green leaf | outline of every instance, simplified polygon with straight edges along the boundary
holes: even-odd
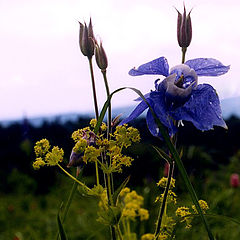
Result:
[[[62,224],[60,217],[60,213],[58,213],[57,217],[58,231],[59,229],[60,240],[67,240],[67,237]]]
[[[172,161],[171,157],[167,154],[161,149],[155,146],[152,146],[157,152],[159,156],[169,163],[173,162]]]
[[[117,189],[114,193],[113,196],[113,201],[114,205],[116,205],[117,199],[122,189],[126,187],[127,183],[129,182],[130,176],[128,176]]]

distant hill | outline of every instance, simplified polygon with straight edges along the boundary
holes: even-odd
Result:
[[[234,98],[223,99],[221,102],[221,105],[223,116],[226,120],[227,119],[231,116],[234,115],[238,117],[240,117],[240,97],[236,97]]]
[[[80,117],[87,118],[91,118],[95,117],[93,112],[89,112],[87,113],[69,113],[52,115],[48,116],[44,116],[29,118],[28,120],[32,125],[36,126],[40,126],[44,121],[48,122],[59,121],[60,123],[64,123],[68,121],[75,121]],[[233,98],[223,99],[221,103],[222,112],[224,119],[227,119],[233,115],[240,118],[240,97],[235,97],[237,98]],[[122,114],[122,118],[124,118],[128,116],[134,108],[134,105],[130,106],[128,106],[116,108],[113,109],[113,117],[118,116],[116,115]],[[13,123],[17,122],[21,122],[24,118],[19,119],[0,121],[0,124],[4,126],[8,126]],[[145,112],[142,116],[144,116]]]

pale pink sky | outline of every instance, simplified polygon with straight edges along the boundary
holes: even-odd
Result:
[[[31,117],[59,113],[91,111],[93,107],[88,64],[86,58],[81,55],[78,43],[79,21],[87,21],[91,15],[93,23],[95,35],[102,40],[109,59],[108,79],[111,90],[124,86],[138,87],[144,94],[153,88],[153,82],[158,76],[131,77],[127,74],[130,68],[162,56],[167,58],[170,66],[180,64],[181,52],[177,44],[176,33],[176,21],[177,15],[173,5],[182,11],[182,1],[176,0],[120,0],[94,0],[90,1],[64,0],[44,0],[40,1],[28,0],[0,0],[0,7],[0,102],[1,111],[0,120],[18,118],[24,115]],[[226,98],[240,96],[239,62],[240,56],[239,44],[240,40],[239,14],[240,10],[240,2],[236,0],[221,1],[217,0],[191,0],[185,1],[188,11],[192,8],[193,38],[187,54],[187,59],[202,57],[214,57],[226,65],[231,65],[231,71],[227,74],[217,78],[200,78],[200,82],[208,82],[215,87],[221,99]],[[133,93],[128,91],[118,94],[113,100],[113,106],[118,107],[133,104],[132,100],[137,96]],[[97,87],[100,107],[105,100],[105,92],[101,75],[95,65]]]

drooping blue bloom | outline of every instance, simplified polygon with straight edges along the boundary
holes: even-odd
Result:
[[[169,70],[169,66],[166,57],[161,57],[152,61],[142,65],[136,69],[134,68],[129,71],[129,75],[136,76],[148,74],[162,75],[166,77],[164,80],[159,83],[159,79],[155,81],[155,90],[150,92],[145,95],[146,99],[163,125],[168,128],[169,134],[171,137],[178,131],[175,122],[184,120],[192,122],[197,129],[204,131],[209,130],[216,126],[227,128],[222,116],[219,99],[215,90],[210,84],[198,84],[198,76],[218,76],[227,73],[230,67],[224,65],[216,59],[208,58],[199,58],[186,61],[185,64],[181,64],[174,67]],[[138,117],[149,106],[142,100],[129,116],[120,123],[122,124],[127,123]],[[160,136],[159,130],[149,109],[148,110],[146,118],[148,127],[151,133],[155,136]]]

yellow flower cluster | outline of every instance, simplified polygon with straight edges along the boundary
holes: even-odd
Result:
[[[106,131],[107,127],[105,123],[102,123],[101,128],[101,133],[97,135],[93,132],[93,128],[97,125],[97,119],[92,119],[90,122],[90,127],[83,128],[73,132],[72,137],[75,142],[75,145],[73,149],[73,153],[80,154],[79,156],[85,163],[92,162],[96,162],[100,156],[103,156],[109,158],[109,162],[108,166],[103,167],[104,171],[109,172],[122,172],[122,167],[124,166],[128,167],[131,166],[133,160],[132,158],[122,154],[123,147],[128,148],[132,143],[140,141],[140,136],[138,130],[132,127],[127,127],[127,124],[121,126],[117,126],[115,132],[110,135],[110,139],[104,138],[103,132]]]
[[[49,141],[47,139],[43,139],[37,142],[36,143],[34,147],[34,149],[36,156],[43,156],[49,151],[50,147]]]
[[[89,134],[91,131],[90,127],[86,127],[82,129],[79,129],[73,132],[72,135],[72,139],[76,142],[77,142],[83,138],[84,137],[88,138],[89,136]]]
[[[206,212],[209,208],[209,207],[206,201],[202,200],[197,201],[199,202],[200,208],[201,208],[203,213],[205,214]],[[198,214],[198,212],[195,205],[192,205],[192,210],[193,208],[194,213]]]
[[[148,233],[146,234],[145,234],[141,236],[141,240],[154,240],[154,234]],[[169,236],[163,233],[160,233],[159,237],[158,235],[158,240],[167,240],[168,237]]]
[[[154,240],[154,234],[148,233],[146,234],[145,234],[141,236],[141,240]]]
[[[144,201],[143,197],[137,194],[136,191],[130,191],[130,189],[128,188],[124,188],[121,192],[119,196],[120,197],[120,201],[119,204],[121,205],[122,209],[122,217],[125,218],[129,219],[134,220],[139,216],[141,221],[146,220],[149,218],[149,214],[147,209],[142,208],[143,202]]]
[[[78,153],[83,153],[87,146],[87,140],[85,139],[81,139],[78,141],[77,142],[74,147],[73,150],[75,153],[80,154]]]
[[[83,159],[83,160],[85,163],[92,162],[96,162],[101,153],[101,149],[98,149],[92,146],[88,146],[88,148],[87,146],[84,152]]]
[[[116,140],[117,145],[119,146],[123,146],[127,148],[127,147],[131,146],[132,142],[139,142],[140,140],[140,136],[139,131],[135,128],[131,127],[127,127],[127,124],[124,124],[124,125],[116,127],[116,131],[114,132],[114,136]]]
[[[95,119],[91,119],[90,124],[91,127],[94,128],[95,128],[97,124],[97,120]],[[105,132],[107,129],[107,127],[105,123],[104,122],[102,123],[100,129],[101,127],[101,131]]]
[[[164,215],[164,216],[161,227],[160,233],[157,239],[160,240],[165,240],[169,239],[169,238],[172,234],[175,224],[176,226],[175,220],[171,217],[166,216],[168,215]],[[147,233],[147,234],[142,235],[141,240],[150,240],[154,239],[154,234]]]
[[[193,214],[188,207],[179,207],[176,212],[176,216],[178,216],[182,218],[181,222],[186,222],[186,228],[190,228],[191,226],[191,222],[194,216],[194,214],[198,214],[198,212],[195,205],[192,205]],[[200,208],[201,208],[204,215],[209,208],[209,207],[206,201],[202,200],[197,201],[199,202]]]
[[[43,160],[40,156],[39,158],[35,158],[37,159],[33,162],[33,168],[36,170],[40,169],[40,167],[44,166],[46,164],[44,160],[43,162]]]
[[[176,216],[178,216],[182,218],[181,222],[184,222],[185,220],[186,224],[186,228],[191,228],[191,224],[192,220],[190,209],[187,207],[179,207],[176,211]]]
[[[168,191],[167,202],[168,203],[173,202],[175,205],[177,201],[177,195],[170,189],[173,189],[175,186],[175,179],[171,178],[170,187],[169,186],[170,190]],[[161,187],[162,188],[166,188],[167,182],[168,179],[166,177],[162,177],[157,184],[157,186]],[[162,202],[164,194],[162,194],[156,198],[155,202],[159,201]]]
[[[43,166],[47,165],[48,166],[54,166],[56,165],[63,160],[64,150],[56,146],[53,147],[51,151],[49,151],[50,149],[50,145],[48,140],[47,139],[43,139],[35,143],[34,149],[36,155],[36,159],[33,163],[33,168],[36,170]]]
[[[168,193],[167,199],[167,203],[173,202],[175,205],[177,202],[177,195],[171,190],[169,190]],[[164,194],[159,195],[161,196],[156,197],[156,198],[155,202],[159,202],[158,201],[162,202]]]
[[[162,177],[157,184],[157,186],[161,187],[162,188],[166,188],[167,182],[168,179],[166,177]],[[171,178],[170,189],[176,188],[175,187],[175,179]]]

